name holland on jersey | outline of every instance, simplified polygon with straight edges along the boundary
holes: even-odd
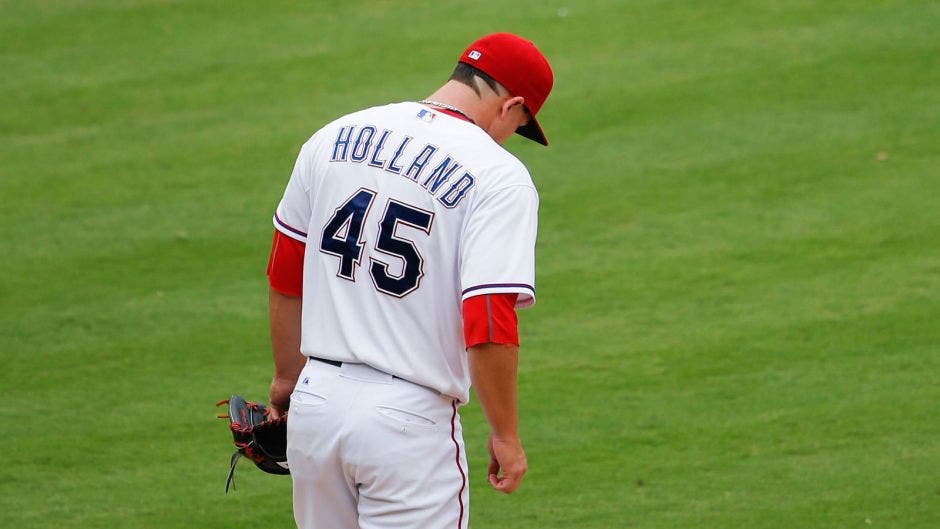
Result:
[[[347,126],[340,129],[335,140],[330,162],[347,162],[364,164],[410,180],[421,186],[447,208],[454,208],[460,203],[474,184],[474,176],[468,171],[460,172],[462,165],[448,154],[438,161],[431,162],[432,157],[437,153],[438,147],[428,143],[414,156],[402,157],[404,151],[413,138],[409,136],[388,143],[393,131],[384,128],[379,134],[375,125]]]

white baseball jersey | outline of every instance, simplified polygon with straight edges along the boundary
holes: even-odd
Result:
[[[538,195],[525,166],[476,125],[411,101],[362,110],[338,119],[315,133],[303,146],[273,221],[277,230],[306,244],[304,263],[301,353],[306,355],[367,365],[465,402],[469,396],[469,378],[461,312],[463,298],[490,293],[519,293],[517,308],[535,303],[534,266]]]

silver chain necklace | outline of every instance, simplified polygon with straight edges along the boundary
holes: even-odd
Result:
[[[422,100],[417,103],[425,104],[444,109],[454,112],[462,116],[472,123],[476,124],[468,115],[459,109],[451,105],[431,100]]]

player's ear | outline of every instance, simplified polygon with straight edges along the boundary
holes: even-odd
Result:
[[[504,101],[501,107],[501,117],[507,117],[514,107],[521,105],[524,105],[524,98],[520,96],[516,96],[508,98]]]

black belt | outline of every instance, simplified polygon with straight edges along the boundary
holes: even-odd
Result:
[[[309,356],[308,359],[313,360],[331,365],[337,367],[341,367],[345,362],[335,360],[322,358],[318,357]],[[394,376],[392,377],[396,379],[400,379],[400,377]]]
[[[342,367],[343,362],[340,361],[315,357],[310,356],[309,359],[317,361],[338,367]]]

